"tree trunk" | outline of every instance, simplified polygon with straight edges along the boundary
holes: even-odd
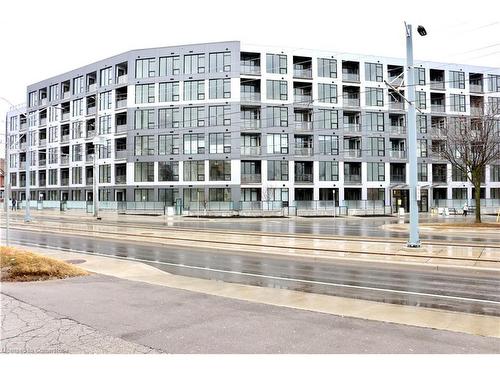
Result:
[[[480,193],[481,177],[479,176],[477,177],[476,177],[474,182],[475,192],[475,219],[475,223],[481,223],[481,216],[480,197]]]

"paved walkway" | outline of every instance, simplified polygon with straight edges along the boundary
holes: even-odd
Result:
[[[117,354],[150,353],[156,352],[153,349],[101,333],[95,329],[59,314],[47,311],[9,296],[1,293],[1,320],[0,353],[45,353],[104,354],[113,353]]]

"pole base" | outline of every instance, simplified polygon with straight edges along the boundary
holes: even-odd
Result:
[[[419,241],[415,243],[409,242],[407,242],[406,247],[411,248],[420,248],[421,246],[421,242]]]

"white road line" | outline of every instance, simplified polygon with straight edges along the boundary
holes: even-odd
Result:
[[[71,249],[54,246],[40,245],[33,243],[10,241],[22,245],[31,245],[49,249],[55,249],[69,252],[73,252],[91,255],[96,255],[119,259],[125,260],[126,259],[135,261],[168,265],[178,267],[223,273],[269,279],[285,281],[308,283],[319,285],[341,287],[355,289],[394,293],[421,296],[432,297],[462,301],[475,302],[483,302],[500,305],[500,301],[483,300],[479,299],[463,297],[417,292],[396,290],[383,288],[350,285],[318,281],[290,278],[277,276],[263,275],[245,272],[216,269],[207,267],[187,265],[153,260],[148,260],[131,257],[121,257],[108,254]]]

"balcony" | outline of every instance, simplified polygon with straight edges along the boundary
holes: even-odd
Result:
[[[86,113],[88,116],[93,115],[97,114],[96,113],[96,106],[91,106],[93,107],[88,107],[86,111]]]
[[[406,157],[406,151],[404,150],[390,150],[389,153],[390,158],[401,159],[407,158]]]
[[[444,113],[445,111],[445,105],[441,104],[431,104],[431,112],[436,113]]]
[[[87,133],[86,137],[87,139],[94,138],[96,135],[96,131],[94,130],[88,130]]]
[[[242,122],[241,127],[242,129],[253,130],[260,129],[261,127],[261,120],[259,119],[243,119]]]
[[[312,156],[313,154],[313,148],[311,147],[295,147],[294,150],[294,155],[299,156]]]
[[[45,116],[44,118],[40,118],[39,127],[42,127],[46,125],[47,123],[47,119]]]
[[[68,186],[69,184],[69,178],[61,178],[61,186]]]
[[[61,160],[60,164],[63,166],[65,166],[69,165],[69,156],[65,155],[63,155],[61,156]]]
[[[360,77],[359,73],[354,73],[344,72],[343,71],[342,76],[343,81],[354,82],[360,82]]]
[[[87,85],[87,91],[88,93],[96,91],[97,87],[96,83],[91,84]]]
[[[343,127],[345,132],[360,132],[361,130],[361,124],[357,123],[344,123]]]
[[[390,110],[394,110],[403,111],[405,109],[404,102],[389,102],[389,108]]]
[[[400,86],[402,85],[404,80],[403,77],[396,75],[389,75],[388,78],[388,83],[392,85],[393,86]]]
[[[115,183],[118,184],[126,184],[126,175],[116,175],[115,178]]]
[[[255,92],[241,92],[241,101],[243,102],[247,102],[256,103],[261,101],[261,93]]]
[[[62,113],[61,119],[63,120],[61,121],[65,121],[69,120],[70,116],[70,113],[68,112],[64,113]]]
[[[361,182],[361,175],[357,174],[353,174],[351,175],[348,174],[344,175],[344,182],[347,184],[360,184]]]
[[[261,73],[261,67],[256,65],[242,65],[244,64],[240,65],[240,70],[241,74],[252,75],[260,75]]]
[[[126,74],[122,75],[121,75],[117,77],[117,84],[126,84],[128,81],[128,75]]]
[[[483,107],[479,106],[471,106],[470,109],[470,115],[473,116],[478,117],[483,116],[484,112]]]
[[[256,156],[261,155],[261,146],[242,146],[241,149],[241,155],[248,156]]]
[[[46,165],[46,159],[40,159],[38,163],[39,167],[45,167]]]
[[[86,177],[86,185],[93,185],[93,177]]]
[[[295,124],[295,130],[298,131],[310,132],[313,131],[313,122],[309,121],[296,121]]]
[[[63,91],[62,98],[63,99],[69,99],[71,95],[70,92],[71,91],[65,91],[64,93]]]
[[[432,182],[439,183],[446,183],[447,181],[447,177],[446,173],[433,173],[432,178]]]
[[[312,78],[312,69],[310,68],[302,69],[294,67],[294,72],[293,74],[294,78],[304,79],[308,79]]]
[[[22,151],[26,151],[27,144],[25,141],[24,143],[20,143],[20,150]]]
[[[349,158],[357,158],[361,157],[361,149],[345,149],[344,152],[344,157]]]
[[[46,97],[44,98],[42,98],[40,102],[41,107],[42,106],[47,105],[47,103],[48,101]]]
[[[41,187],[45,187],[46,185],[46,179],[39,179],[39,186]]]
[[[61,143],[68,143],[70,139],[70,138],[69,134],[65,134],[61,136]]]
[[[120,99],[122,100],[117,100],[116,103],[116,107],[117,109],[122,108],[128,107],[127,106],[127,99]]]
[[[313,100],[312,95],[296,94],[294,94],[294,104],[296,105],[300,105],[307,106],[312,105]]]
[[[469,85],[469,91],[472,93],[478,93],[482,94],[483,92],[483,86],[482,84],[474,83],[471,82]]]
[[[313,181],[313,174],[309,174],[305,173],[307,174],[295,174],[295,182],[300,183],[312,183]]]
[[[390,133],[393,134],[402,134],[400,135],[406,134],[406,126],[391,126],[390,129]]]
[[[241,183],[261,183],[261,174],[242,174],[241,177]]]
[[[127,150],[117,150],[115,153],[115,158],[118,159],[126,159],[127,157]]]
[[[94,160],[94,158],[95,154],[87,154],[86,157],[86,162],[93,162]]]
[[[343,106],[346,107],[359,107],[360,105],[360,99],[358,98],[354,98],[344,97],[343,100]]]
[[[21,161],[20,164],[19,169],[22,170],[26,169],[26,161]]]
[[[430,83],[430,89],[433,90],[445,90],[445,85],[444,81],[435,81],[431,80]]]
[[[391,182],[400,183],[404,183],[406,182],[406,178],[405,174],[391,174],[390,176],[390,180]]]
[[[118,133],[126,133],[127,131],[127,124],[118,124],[120,125],[116,125],[116,127],[115,132]]]

